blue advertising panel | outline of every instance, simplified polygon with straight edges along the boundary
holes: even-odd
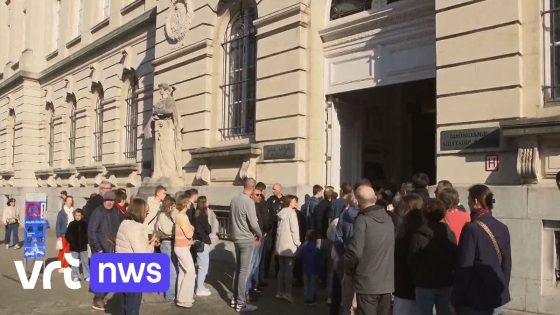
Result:
[[[47,206],[47,198],[45,194],[32,193],[34,194],[27,194],[25,203],[24,240],[24,259],[28,260],[31,259],[43,258],[46,254],[46,237],[47,223],[45,218]]]

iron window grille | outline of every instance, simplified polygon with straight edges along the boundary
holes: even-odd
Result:
[[[55,130],[54,123],[54,111],[52,107],[52,104],[49,104],[47,111],[49,120],[48,121],[49,134],[48,147],[48,164],[51,168],[53,166],[54,158],[54,128]]]
[[[76,124],[77,116],[76,103],[74,99],[70,100],[70,115],[69,138],[69,159],[68,159],[70,164],[73,165],[75,164],[76,142],[76,128],[77,130]]]
[[[547,38],[545,42],[547,46],[545,54],[546,54],[548,58],[545,62],[547,65],[545,82],[546,83],[543,89],[545,100],[549,102],[553,101],[557,102],[560,101],[560,0],[545,0],[548,1],[548,10],[542,12],[545,28],[545,34]]]
[[[223,127],[220,129],[223,139],[228,139],[253,135],[255,130],[255,107],[256,85],[256,32],[253,22],[256,17],[256,11],[254,7],[242,7],[237,15],[230,21],[226,35],[226,39],[222,45],[224,53],[224,83],[221,87],[223,94]]]
[[[370,10],[372,7],[372,0],[332,0],[330,12],[330,19],[333,20],[364,11]]]
[[[125,136],[125,148],[124,153],[125,159],[134,160],[136,159],[137,147],[137,139],[138,117],[138,102],[136,92],[137,84],[135,78],[129,78],[128,81],[129,82],[127,91],[126,102],[126,107],[127,113],[126,113]]]
[[[103,123],[104,119],[103,114],[103,93],[101,88],[97,87],[94,91],[95,98],[95,123],[93,151],[93,160],[96,162],[101,162],[102,160],[103,133]]]

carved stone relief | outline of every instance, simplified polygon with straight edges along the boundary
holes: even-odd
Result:
[[[192,18],[192,6],[190,0],[171,0],[165,25],[165,32],[168,42],[174,45],[182,45],[190,26]]]

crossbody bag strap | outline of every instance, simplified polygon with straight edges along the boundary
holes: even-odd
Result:
[[[477,220],[478,225],[483,229],[490,238],[497,254],[500,266],[502,263],[502,258],[503,260],[502,254],[496,239],[494,235],[491,231],[487,225],[479,220]]]

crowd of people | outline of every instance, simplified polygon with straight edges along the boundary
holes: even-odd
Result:
[[[413,176],[411,181],[402,184],[398,192],[372,185],[367,179],[355,184],[341,184],[339,196],[334,187],[315,185],[301,206],[297,196],[283,193],[281,184],[273,184],[271,197],[266,198],[266,185],[249,178],[244,181],[243,190],[231,200],[229,235],[234,244],[236,261],[232,286],[231,306],[238,312],[249,312],[259,309],[255,304],[271,276],[275,277],[277,285],[275,297],[288,303],[295,303],[292,286],[303,286],[303,302],[310,306],[318,303],[318,288],[325,288],[330,314],[432,315],[435,307],[437,314],[500,314],[500,307],[509,301],[509,282],[511,271],[510,237],[507,227],[493,216],[494,195],[486,185],[473,185],[468,191],[469,214],[459,200],[459,195],[449,181],[439,181],[433,198],[427,188],[429,181],[427,175],[421,173]],[[92,195],[82,209],[74,209],[74,199],[64,191],[61,195],[62,205],[56,220],[57,247],[63,271],[70,266],[63,260],[66,252],[81,261],[80,267],[72,267],[73,281],[89,281],[88,257],[101,253],[147,253],[158,251],[167,255],[171,261],[169,290],[161,293],[161,298],[183,308],[192,308],[196,297],[210,296],[212,291],[204,285],[209,269],[210,245],[217,239],[218,223],[216,215],[209,207],[210,201],[193,188],[171,197],[164,186],[158,186],[147,200],[128,197],[125,189],[114,189],[110,182],[103,181],[98,194]],[[17,246],[17,225],[19,221],[15,200],[10,199],[2,217],[6,230],[5,247]],[[142,293],[122,293],[121,304],[123,314],[138,314],[142,301]],[[105,311],[105,292],[94,292],[92,308]]]

